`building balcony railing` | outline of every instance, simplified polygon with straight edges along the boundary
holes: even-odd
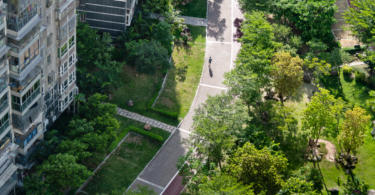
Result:
[[[34,40],[34,38],[38,36],[38,26],[36,26],[28,33],[19,41],[14,40],[10,38],[7,39],[7,45],[12,48],[11,49],[13,52],[18,53],[22,51],[30,42]]]
[[[26,167],[30,164],[34,162],[33,158],[32,160],[33,153],[34,155],[37,149],[37,144],[40,142],[36,142],[34,146],[30,149],[29,150],[26,156],[24,155],[19,154],[16,158],[16,163],[21,165],[25,167]]]
[[[26,132],[27,130],[32,124],[39,116],[43,111],[43,107],[42,102],[43,101],[39,100],[35,103],[37,104],[35,108],[30,108],[25,114],[21,116],[16,114],[12,114],[12,123],[13,127],[18,129],[23,132]]]
[[[7,121],[3,123],[3,124],[0,128],[0,134],[1,134],[10,126],[9,123],[9,118]],[[7,104],[6,105],[7,107]]]
[[[0,113],[1,113],[6,109],[8,108],[9,104],[8,105],[8,100],[4,101],[0,106]],[[1,128],[0,126],[0,135],[6,128],[6,127],[3,129],[4,124]]]
[[[22,112],[37,98],[40,93],[40,87],[39,87],[35,90],[34,90],[33,94],[30,96],[29,96],[27,100],[22,103],[22,105],[20,105],[16,103],[12,103],[12,109],[16,110],[17,111]]]
[[[30,84],[35,83],[35,79],[39,79],[41,77],[37,77],[39,76],[41,72],[40,73],[41,68],[42,67],[38,66],[34,69],[36,70],[31,71],[30,74],[29,74],[21,81],[11,78],[10,79],[9,85],[11,90],[17,92],[22,93],[24,89],[27,89]]]
[[[15,144],[19,145],[19,147],[23,149],[28,146],[35,142],[32,141],[32,140],[40,135],[43,131],[43,127],[42,123],[40,123],[36,125],[33,125],[27,130],[25,134],[19,136],[15,136]],[[30,153],[32,152],[28,152],[28,154]]]
[[[20,73],[35,59],[39,56],[39,47],[38,47],[29,55],[32,57],[26,57],[24,60],[20,61],[21,59],[14,57],[13,57],[9,60],[9,64],[10,70],[16,73]]]
[[[21,14],[7,13],[7,25],[8,29],[14,31],[18,32],[19,31],[29,22],[38,14],[38,10],[36,5],[34,8],[33,8],[27,13],[22,12]]]
[[[53,5],[53,0],[47,0],[46,3],[46,8],[48,8]]]

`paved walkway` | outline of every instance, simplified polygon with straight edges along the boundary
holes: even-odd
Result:
[[[150,118],[142,116],[136,113],[131,112],[117,107],[117,114],[129,118],[133,120],[140,121],[140,122],[147,123],[154,127],[159,128],[172,133],[176,128],[176,127],[160,122]]]
[[[207,26],[207,22],[208,20],[204,18],[191,17],[187,16],[182,16],[180,17],[185,19],[185,22],[183,23],[196,26]],[[157,18],[157,14],[151,14],[150,17],[153,18]],[[165,18],[161,17],[158,19],[164,21],[164,19]]]
[[[340,41],[342,47],[353,47],[354,45],[358,45],[360,44],[358,40],[354,37],[351,35],[351,31],[346,31],[342,28],[344,27],[348,27],[349,25],[345,23],[345,21],[343,17],[343,13],[348,10],[349,7],[348,0],[336,0],[336,4],[338,8],[338,12],[336,13],[335,14],[335,18],[338,22],[337,23],[332,25],[332,31],[335,37],[338,41]]]
[[[240,11],[236,0],[208,0],[207,34],[206,37],[206,50],[205,61],[200,82],[192,105],[187,115],[177,129],[173,133],[153,159],[146,167],[133,183],[130,188],[135,189],[137,184],[146,185],[153,189],[157,194],[174,195],[180,194],[184,187],[181,183],[182,178],[178,175],[178,171],[176,165],[179,157],[185,155],[189,150],[180,144],[182,140],[189,137],[191,130],[191,126],[193,122],[192,118],[195,112],[194,110],[207,99],[207,95],[216,95],[226,90],[226,86],[221,83],[224,81],[224,73],[230,71],[233,66],[233,62],[241,45],[237,43],[234,35],[236,31],[234,21],[238,18],[244,18]],[[211,55],[213,60],[210,69],[208,66],[208,60]]]

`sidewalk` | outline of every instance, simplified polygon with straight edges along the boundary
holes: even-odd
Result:
[[[185,22],[183,23],[196,26],[207,26],[207,24],[208,20],[204,18],[200,18],[184,16],[182,16],[180,17],[185,19]],[[150,17],[153,18],[157,18],[157,14],[151,14]],[[161,17],[158,19],[164,21],[164,19],[165,18]]]
[[[233,62],[240,47],[239,43],[233,44],[233,36],[236,29],[232,28],[235,17],[243,17],[239,12],[238,6],[235,6],[236,11],[232,13],[232,6],[235,0],[224,0],[218,1],[212,0],[208,0],[208,16],[206,20],[207,29],[205,61],[200,82],[195,97],[188,114],[176,130],[154,158],[133,183],[130,188],[135,189],[137,184],[146,185],[153,189],[157,194],[174,195],[180,194],[184,187],[181,183],[182,179],[178,174],[176,164],[179,157],[185,155],[189,150],[181,145],[182,140],[189,137],[193,121],[192,118],[199,105],[206,101],[208,95],[216,95],[226,90],[226,86],[221,83],[224,81],[224,73],[229,71],[233,66]],[[200,21],[188,18],[186,22],[203,25]],[[208,60],[211,55],[213,61],[210,69],[208,66]]]

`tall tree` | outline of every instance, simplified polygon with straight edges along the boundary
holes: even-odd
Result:
[[[102,116],[106,114],[109,114],[109,116],[114,117],[117,112],[116,107],[117,109],[117,106],[113,104],[109,103],[102,103],[107,100],[107,96],[105,95],[98,94],[98,93],[93,95],[88,98],[86,103],[81,107],[82,109],[82,118],[84,118],[88,120],[88,121],[92,121],[93,120],[99,116]]]
[[[288,164],[286,158],[282,155],[272,155],[270,151],[265,148],[258,150],[251,143],[246,143],[243,147],[238,149],[228,160],[227,170],[229,174],[236,178],[240,182],[241,182],[245,185],[253,184],[254,194],[275,194],[279,190],[280,190],[284,182],[283,183],[281,172],[285,170]]]
[[[303,75],[303,69],[302,71],[303,64],[303,60],[298,57],[292,57],[289,53],[283,52],[279,52],[281,53],[276,53],[272,62],[275,67],[270,73],[273,83],[275,90],[279,94],[281,102],[283,103],[283,97],[293,95],[302,83]]]
[[[350,60],[350,54],[343,50],[338,48],[336,48],[330,53],[330,57],[328,61],[332,66],[338,69],[339,73],[339,76],[341,73],[341,66],[344,64],[349,62]]]
[[[154,14],[159,14],[158,18],[159,20],[160,14],[162,14],[170,9],[170,1],[168,0],[145,0],[144,2],[143,0],[142,7],[144,12],[151,14],[156,13]]]
[[[79,109],[81,101],[83,104],[86,100],[85,99],[85,94],[79,93],[75,95],[74,94],[74,99],[77,104],[77,113],[79,116]]]
[[[349,28],[350,28],[352,34],[361,42],[367,44],[371,42],[374,39],[375,35],[375,2],[372,0],[354,0],[349,2],[353,5],[349,8],[349,10],[344,13],[344,18],[346,23],[350,24]]]
[[[65,189],[70,186],[71,187],[77,187],[81,185],[93,172],[88,171],[86,167],[82,165],[76,163],[76,159],[74,156],[67,154],[56,154],[58,155],[53,155],[48,158],[43,164],[37,168],[46,175],[46,180],[49,184],[54,183],[58,185],[60,189]]]
[[[345,107],[346,107],[346,102],[340,97],[337,99],[336,99],[332,107],[332,112],[336,120],[336,131],[339,132],[340,120],[343,115]]]
[[[316,145],[321,133],[322,129],[328,126],[334,120],[334,116],[332,110],[332,105],[334,104],[335,100],[334,96],[329,93],[329,91],[323,88],[319,88],[319,92],[315,92],[310,103],[307,104],[307,108],[303,110],[303,115],[302,124],[304,130],[311,130],[310,134],[313,139],[316,139]]]
[[[169,55],[170,54],[172,53],[172,49],[173,37],[171,33],[172,24],[169,24],[163,21],[161,21],[153,28],[154,34],[153,32],[152,39],[158,41],[159,41],[164,48],[167,49]]]
[[[366,115],[366,111],[363,109],[359,107],[354,107],[353,110],[348,110],[345,114],[345,119],[342,126],[342,129],[338,138],[338,141],[341,143],[349,156],[350,152],[356,149],[364,143],[364,139],[366,136],[366,132],[368,125],[369,122],[371,118],[369,115]]]
[[[149,42],[148,40],[139,40],[139,42],[133,41],[125,44],[129,51],[129,55],[138,72],[145,73],[149,73],[151,74],[156,72],[159,66],[164,69],[168,69],[170,66],[168,52],[159,42],[153,40]]]
[[[26,193],[26,195],[63,195],[63,193],[60,193],[59,190],[54,188],[53,185],[48,184],[45,180],[45,176],[39,170],[37,173],[29,174],[31,175],[26,175],[26,177],[24,177],[23,184],[23,188],[25,189]]]
[[[82,162],[88,158],[93,154],[87,151],[88,147],[88,144],[86,144],[77,140],[72,140],[74,141],[69,140],[65,140],[61,142],[60,143],[56,149],[56,152],[59,153],[65,153],[74,156],[77,160],[78,162]]]
[[[370,75],[371,77],[374,73],[375,63],[375,51],[366,50],[365,55],[366,53],[366,55],[362,57],[362,60],[367,64],[370,69]]]

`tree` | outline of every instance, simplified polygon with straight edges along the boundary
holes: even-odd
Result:
[[[143,73],[155,73],[159,66],[163,69],[168,69],[170,66],[168,51],[158,42],[154,40],[150,41],[146,40],[139,40],[139,42],[133,41],[126,43],[126,46],[130,51],[129,55],[132,60],[131,60],[136,67],[136,71]]]
[[[372,110],[375,110],[375,91],[371,90],[369,93],[369,95],[371,98],[367,100],[366,101],[367,105],[371,107]]]
[[[228,159],[228,166],[226,167],[229,175],[231,175],[237,179],[237,181],[247,185],[253,184],[254,194],[274,194],[282,187],[283,183],[282,176],[280,172],[284,171],[288,165],[287,160],[283,155],[272,155],[271,152],[264,148],[258,151],[253,144],[247,143],[241,148],[238,148],[236,152]]]
[[[335,5],[335,1],[317,0],[307,0],[303,1],[295,0],[290,0],[286,1],[282,0],[277,0],[274,4],[274,18],[277,20],[287,20],[295,25],[296,27],[302,31],[302,36],[303,40],[308,41],[314,38],[320,39],[324,42],[328,43],[332,42],[334,38],[331,29],[332,25],[337,22],[333,15],[337,12],[337,6]]]
[[[323,88],[319,88],[319,92],[315,92],[310,103],[307,104],[307,108],[303,110],[302,128],[305,130],[311,130],[310,134],[313,139],[316,139],[316,145],[318,141],[320,135],[323,128],[327,127],[334,120],[334,116],[332,110],[332,105],[334,104],[335,100],[334,96],[329,93],[329,91]]]
[[[170,34],[174,34],[172,33],[176,31],[182,32],[181,31],[186,28],[185,19],[180,17],[180,11],[176,10],[173,8],[168,11],[163,13],[162,16],[164,17],[164,21],[171,25],[172,25],[170,30]]]
[[[151,188],[145,185],[143,185],[137,184],[137,188],[136,189],[132,189],[126,190],[126,188],[124,188],[120,190],[114,190],[109,194],[100,194],[103,195],[156,195],[155,191]],[[99,195],[98,192],[97,195]]]
[[[339,98],[335,100],[334,104],[332,106],[332,112],[336,120],[336,131],[339,132],[340,120],[341,116],[342,117],[345,106],[346,108],[346,103],[340,96]]]
[[[374,39],[375,35],[375,2],[372,0],[354,0],[350,2],[352,5],[349,9],[349,10],[345,12],[343,17],[344,17],[346,24],[350,24],[349,28],[352,34],[361,42],[367,44],[371,42]]]
[[[333,67],[338,68],[339,74],[339,75],[341,74],[341,70],[340,66],[346,64],[344,63],[348,63],[350,60],[350,54],[343,50],[338,48],[335,48],[330,54],[329,62]]]
[[[26,195],[63,195],[63,193],[60,193],[59,190],[56,189],[45,181],[44,173],[43,175],[40,171],[38,172],[33,174],[27,175],[24,177],[23,184],[23,188],[25,189],[26,193]]]
[[[218,174],[211,178],[205,178],[200,186],[199,185],[200,189],[199,194],[206,195],[223,195],[221,194],[230,195],[236,195],[240,194],[245,195],[253,195],[254,193],[252,189],[251,190],[252,185],[244,185],[236,180],[235,178],[231,176],[224,173],[220,173],[222,174]]]
[[[115,130],[119,128],[120,126],[120,124],[115,118],[111,117],[108,113],[101,116],[99,116],[93,121],[94,123],[94,127],[95,131],[99,134],[105,134],[109,136],[109,139],[114,139],[117,137],[116,134]]]
[[[88,121],[92,121],[93,120],[99,116],[102,116],[106,114],[109,114],[109,116],[113,117],[116,115],[117,111],[117,106],[113,104],[109,103],[101,103],[107,100],[107,96],[96,93],[88,98],[86,103],[81,107],[82,109],[82,118],[84,118],[88,120]]]
[[[275,41],[276,41],[283,44],[283,46],[277,50],[280,52],[282,51],[286,52],[289,52],[293,57],[297,56],[297,52],[299,48],[301,48],[303,43],[300,37],[293,35],[293,34],[290,27],[280,24],[275,24],[272,24],[274,33],[275,35]]]
[[[77,139],[80,141],[84,143],[88,144],[88,151],[94,152],[98,152],[100,153],[105,151],[107,147],[109,138],[109,135],[105,134],[100,135],[97,133],[92,132],[84,135]],[[95,156],[93,157],[97,157],[99,156]]]
[[[307,59],[304,60],[304,65],[310,69],[313,70],[313,74],[315,77],[319,77],[321,75],[328,75],[330,70],[331,70],[331,65],[325,61],[324,60],[320,60],[317,58],[312,58],[311,60]]]
[[[252,12],[253,11],[257,11],[270,12],[274,4],[272,0],[240,0],[239,3],[240,7],[248,13]]]
[[[170,8],[170,4],[169,0],[145,0],[142,4],[143,11],[150,14],[154,14],[152,13],[158,14],[157,19],[159,19],[160,15],[161,14],[167,12]]]
[[[94,123],[92,121],[88,121],[85,119],[75,119],[70,122],[68,126],[69,128],[69,129],[66,133],[66,134],[69,138],[73,140],[74,139],[82,136],[88,133],[93,132],[94,132],[94,126],[93,128]]]
[[[56,151],[58,153],[65,153],[74,156],[78,162],[82,162],[88,158],[93,154],[85,150],[89,149],[88,148],[88,144],[86,144],[77,140],[64,140],[57,146]]]
[[[154,32],[152,36],[152,39],[160,42],[163,47],[168,50],[168,54],[171,54],[173,45],[172,46],[173,41],[173,37],[171,33],[171,31],[172,25],[165,22],[161,21],[153,28],[154,30]]]
[[[108,82],[112,85],[116,87],[118,87],[122,84],[120,76],[119,76],[122,72],[122,67],[123,67],[125,63],[122,63],[114,61],[110,61],[105,63],[101,63],[96,61],[95,63],[94,61],[95,66],[99,68],[100,69],[99,73],[100,77],[103,81]]]
[[[370,76],[373,76],[375,65],[375,51],[366,50],[365,55],[366,53],[366,55],[362,57],[362,60],[367,64],[370,69]]]
[[[81,101],[83,104],[85,101],[85,94],[79,93],[75,95],[74,94],[74,99],[76,103],[77,101],[77,113],[79,116],[79,109]]]
[[[348,156],[349,155],[351,151],[356,149],[364,143],[364,138],[367,136],[365,135],[367,128],[367,126],[371,118],[369,115],[366,115],[366,111],[363,109],[359,107],[354,107],[353,110],[348,110],[345,114],[345,119],[342,126],[342,129],[338,138],[339,143],[341,143],[346,151]]]
[[[284,106],[279,102],[277,102],[274,108],[275,111],[275,115],[272,120],[273,122],[277,123],[277,128],[282,131],[292,131],[292,124],[294,123],[298,123],[294,117],[292,115],[295,109],[295,108],[293,105],[289,106]]]
[[[58,155],[53,155],[48,158],[43,164],[37,168],[46,175],[46,182],[50,184],[54,184],[58,185],[60,189],[65,189],[70,186],[71,187],[79,187],[93,172],[88,171],[86,167],[82,165],[76,163],[76,159],[74,156],[67,154],[56,154]]]
[[[282,188],[279,192],[278,195],[288,195],[297,194],[314,195],[319,194],[316,192],[321,192],[323,188],[323,178],[320,172],[320,170],[310,166],[304,166],[299,169],[293,172],[288,180],[284,183]]]
[[[292,57],[289,53],[281,52],[276,54],[275,54],[274,58],[272,62],[275,67],[270,73],[271,79],[272,77],[274,87],[276,92],[279,93],[280,99],[282,103],[284,102],[283,97],[293,95],[302,83],[303,75],[303,69],[302,71],[303,64],[303,60],[298,57]]]

